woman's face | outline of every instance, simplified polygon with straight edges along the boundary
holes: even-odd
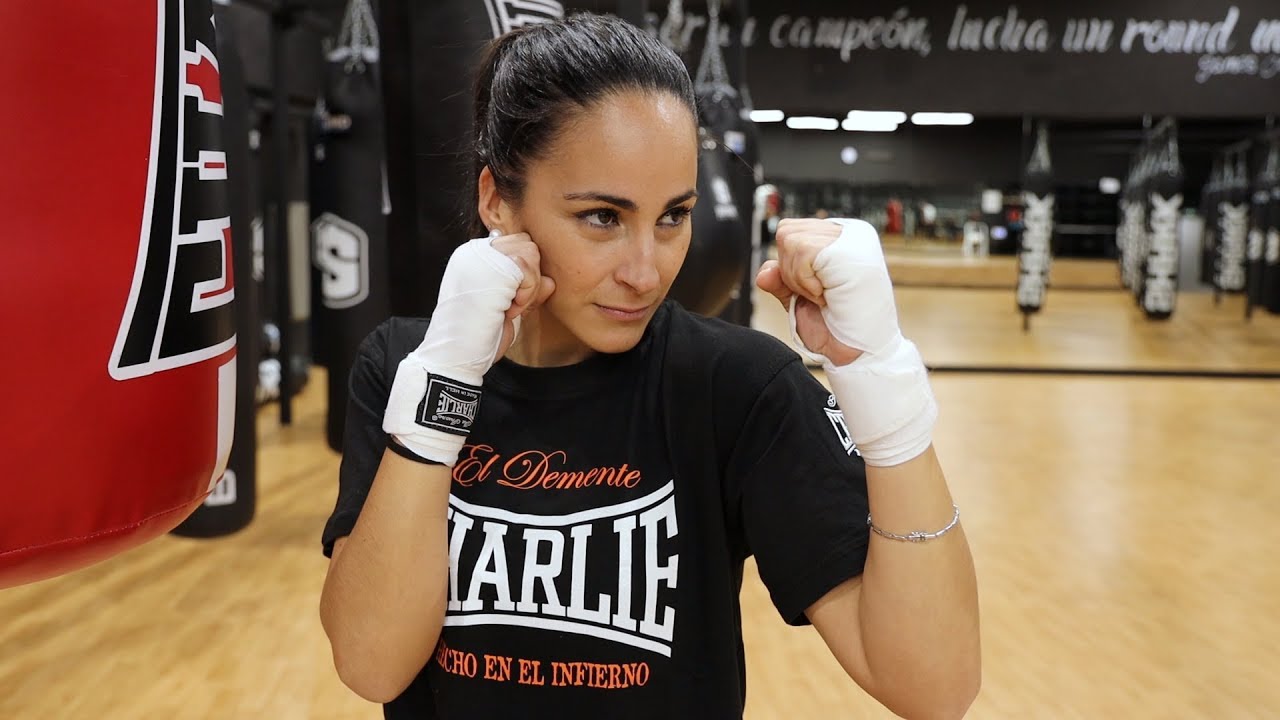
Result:
[[[611,95],[568,121],[541,159],[527,167],[525,195],[513,212],[520,230],[528,233],[540,250],[542,274],[555,281],[555,291],[535,314],[525,320],[516,358],[531,364],[567,364],[584,358],[592,352],[619,353],[635,346],[678,273],[690,244],[690,215],[696,199],[697,161],[697,127],[692,113],[677,97],[664,93],[633,91]]]

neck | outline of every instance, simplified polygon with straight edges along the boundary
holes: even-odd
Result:
[[[579,363],[595,353],[575,336],[562,324],[548,313],[538,308],[522,318],[520,335],[507,351],[505,357],[518,364],[530,367],[557,367]]]

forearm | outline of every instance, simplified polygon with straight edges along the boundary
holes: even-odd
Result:
[[[332,645],[336,666],[345,683],[367,699],[385,702],[400,694],[427,662],[437,641],[444,618],[448,578],[447,514],[451,467],[416,463],[386,451],[356,525],[333,560],[324,585],[320,606],[322,624]]]
[[[862,583],[858,617],[867,667],[882,703],[907,716],[932,716],[937,708],[967,707],[980,681],[979,622],[975,570],[963,529],[959,523],[943,536],[924,542],[901,542],[872,533]],[[946,526],[954,516],[953,502],[932,446],[924,454],[895,467],[867,467],[868,499],[874,525],[893,534],[906,535],[915,530],[936,531]]]

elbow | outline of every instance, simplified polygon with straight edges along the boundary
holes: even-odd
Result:
[[[377,642],[357,642],[358,633],[354,634],[337,622],[330,613],[332,609],[322,600],[322,625],[329,639],[333,664],[339,679],[347,688],[363,699],[372,703],[385,704],[394,700],[402,694],[416,676],[416,670],[410,672],[408,663],[392,664],[393,649]]]
[[[959,720],[965,716],[976,699],[981,686],[980,673],[974,672],[972,679],[966,679],[964,683],[960,685],[937,707],[935,712],[927,716],[939,720]]]
[[[944,678],[939,678],[925,688],[918,687],[912,691],[904,687],[893,697],[881,697],[881,702],[893,713],[906,720],[959,720],[965,717],[979,694],[981,683],[980,665],[976,662],[969,666],[955,671]]]
[[[371,663],[347,660],[336,648],[333,653],[334,665],[340,680],[347,688],[366,701],[379,704],[388,704],[401,695],[412,681],[412,677],[405,679],[398,678],[395,673],[389,672]]]
[[[944,692],[938,693],[927,707],[904,717],[922,720],[960,720],[965,717],[979,693],[981,683],[980,672],[975,670],[955,679],[954,683]]]

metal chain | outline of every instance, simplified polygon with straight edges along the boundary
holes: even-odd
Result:
[[[683,53],[686,49],[683,37],[684,19],[682,0],[669,0],[668,11],[659,28],[659,38],[667,46],[678,53]]]
[[[720,45],[720,31],[719,12],[722,0],[708,0],[708,23],[704,48],[695,79],[695,91],[701,94],[718,94],[736,97],[737,93],[729,81]]]
[[[935,532],[913,531],[905,535],[901,535],[885,531],[873,524],[871,516],[868,513],[867,523],[871,530],[883,537],[896,541],[917,543],[930,541],[941,537],[950,531],[959,523],[959,507],[953,504],[953,519],[943,528]]]
[[[380,39],[372,6],[369,0],[350,0],[346,8],[335,47],[330,54],[330,60],[346,59],[346,71],[363,71],[365,63],[377,62],[379,58]]]

